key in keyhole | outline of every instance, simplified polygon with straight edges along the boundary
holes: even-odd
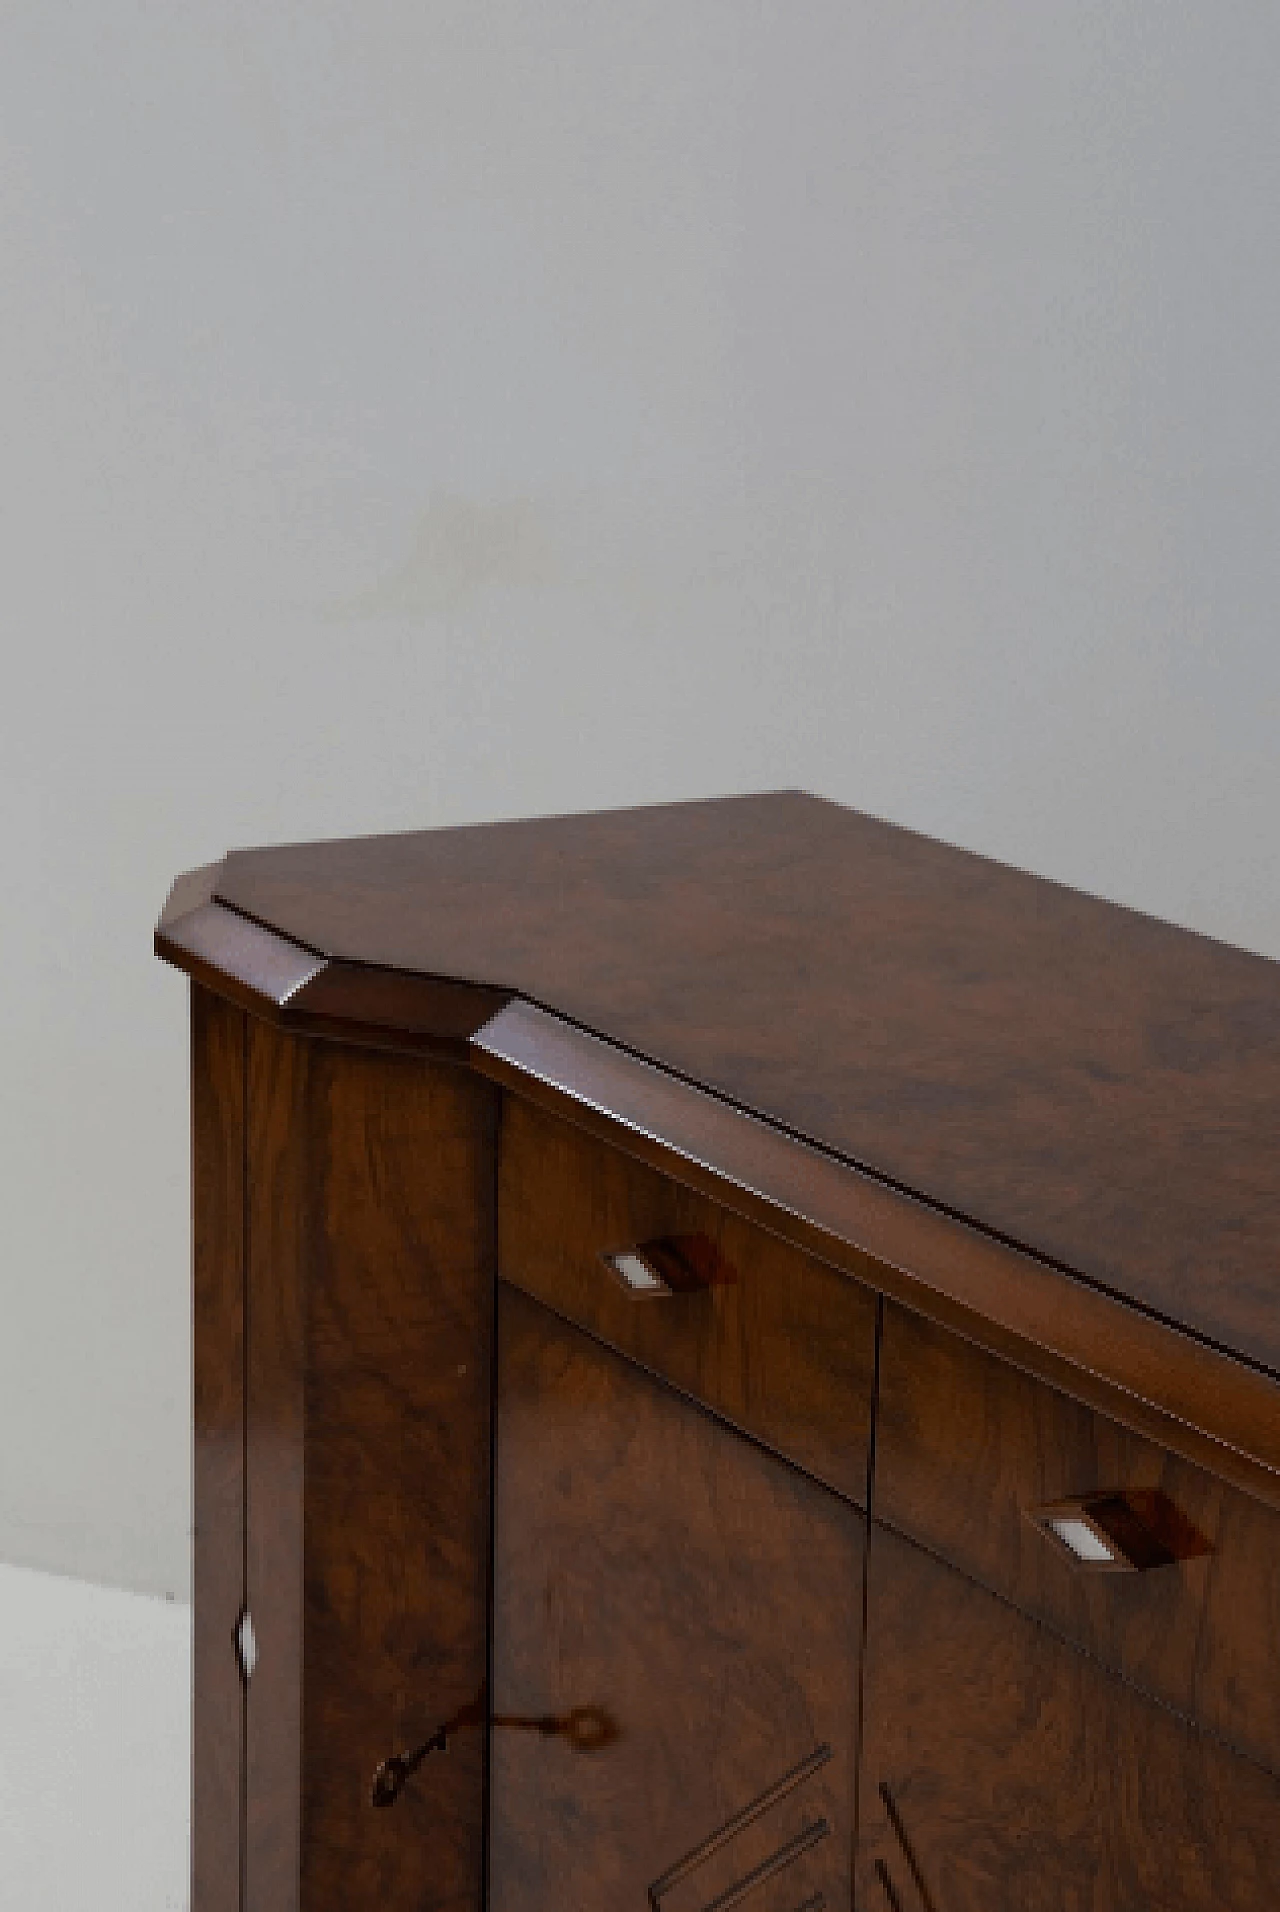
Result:
[[[579,1707],[562,1716],[552,1715],[536,1716],[496,1715],[492,1723],[495,1728],[533,1732],[547,1738],[565,1738],[573,1751],[587,1753],[601,1750],[620,1737],[619,1727],[608,1712],[599,1707]],[[475,1701],[463,1709],[414,1751],[392,1756],[377,1768],[371,1786],[371,1804],[381,1808],[391,1807],[398,1798],[409,1778],[432,1752],[447,1752],[449,1737],[465,1725],[478,1723],[483,1711]]]

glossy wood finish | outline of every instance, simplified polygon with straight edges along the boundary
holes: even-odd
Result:
[[[863,1521],[852,1509],[505,1285],[500,1301],[492,1881],[491,1912],[580,1912],[614,1906],[690,1912],[734,1904],[733,1886],[759,1873],[750,1912],[848,1906]],[[585,1707],[605,1716],[612,1736],[594,1751],[578,1750],[553,1724]]]
[[[195,986],[191,998],[193,1253],[193,1728],[191,1912],[241,1912],[240,1864],[243,1787],[243,1691],[231,1645],[243,1598],[244,1447],[243,1332],[245,1018],[240,1011]]]
[[[514,1002],[480,1031],[471,1044],[475,1065],[513,1090],[739,1210],[762,1226],[852,1272],[858,1279],[931,1314],[969,1337],[1254,1493],[1280,1506],[1280,1392],[1269,1378],[1017,1251],[795,1140],[530,1005]]]
[[[858,1910],[1088,1912],[1259,1912],[1280,1902],[1280,1291],[1273,1256],[1280,1229],[1280,968],[794,793],[234,856],[175,885],[155,945],[194,978],[197,1468],[196,1912],[533,1912],[631,1904],[657,1912],[824,1912],[850,1904],[859,1793]],[[1165,1496],[1157,1516],[1199,1536],[1178,1560],[1137,1573],[1086,1574],[1028,1514],[1097,1491]],[[696,1240],[669,1299],[634,1301],[600,1257],[671,1237]],[[260,1659],[242,1700],[229,1639],[241,1593],[253,1609]],[[490,1504],[491,1414],[497,1413],[496,1509]]]
[[[310,1292],[307,1389],[306,1660],[303,1889],[306,1907],[365,1905],[392,1912],[475,1912],[481,1890],[485,1741],[479,1730],[410,1786],[393,1811],[378,1814],[368,1803],[373,1770],[387,1754],[415,1744],[478,1695],[486,1671],[496,1101],[483,1085],[454,1068],[326,1048],[320,1059],[325,1117],[320,1251]]]
[[[1106,1673],[1097,1663],[917,1546],[876,1525],[871,1538],[867,1702],[863,1768],[858,1912],[987,1912],[1006,1907],[1028,1912],[1267,1912],[1280,1902],[1280,1789],[1273,1777]]]
[[[874,1359],[875,1299],[870,1290],[590,1136],[512,1097],[504,1114],[499,1186],[499,1268],[503,1276],[739,1426],[860,1504],[864,1504]],[[604,1264],[602,1256],[655,1236],[703,1233],[733,1270],[733,1281],[656,1300],[630,1295]]]
[[[155,932],[156,953],[257,1016],[300,1033],[463,1060],[468,1038],[509,999],[505,992],[434,978],[332,961],[204,895],[210,872],[201,870],[179,879]]]
[[[275,1019],[279,1012],[306,982],[324,970],[325,960],[264,926],[251,922],[212,900],[157,928],[155,941],[158,953],[183,967],[195,981],[222,994],[252,1012]]]
[[[408,975],[362,966],[330,963],[299,989],[286,1008],[285,1021],[312,1034],[359,1042],[362,1046],[385,1046],[432,1054],[460,1062],[466,1059],[468,1038],[505,1004],[506,993],[444,979]]]
[[[482,1896],[484,1732],[478,1732],[410,1784],[393,1809],[379,1813],[369,1801],[373,1772],[387,1756],[416,1743],[483,1689],[486,1653],[495,1100],[487,1086],[454,1067],[303,1041],[255,1021],[250,1042],[249,1592],[261,1653],[249,1692],[248,1912],[324,1912],[367,1903],[391,1912],[476,1912]]]
[[[1280,1774],[1280,1514],[922,1319],[892,1306],[886,1310],[881,1361],[875,1499],[877,1515],[963,1568],[965,1572],[1078,1643],[1128,1681],[1207,1726]],[[1143,1575],[1101,1576],[1080,1569],[1026,1517],[1031,1510],[1070,1495],[1120,1489],[1161,1491],[1208,1542],[1211,1552]]]
[[[504,987],[544,1007],[1240,1354],[1280,1372],[1280,1297],[1272,1274],[1280,1196],[1272,1139],[1280,1128],[1280,966],[797,792],[231,854],[217,880],[216,896],[327,956]]]
[[[248,1024],[247,1130],[248,1134],[246,1342],[246,1595],[257,1643],[257,1663],[247,1695],[247,1810],[245,1840],[245,1912],[298,1912],[302,1789],[303,1570],[305,1451],[305,1280],[311,1252],[310,1049],[251,1018]]]

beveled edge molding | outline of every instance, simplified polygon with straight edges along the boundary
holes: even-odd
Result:
[[[243,1007],[276,1020],[298,991],[327,968],[326,959],[239,915],[212,899],[157,927],[155,934],[155,952],[200,982]]]
[[[212,889],[220,864],[178,878],[154,934],[155,953],[203,986],[257,1016],[301,1034],[420,1053],[466,1062],[468,1039],[510,1000],[510,991],[329,959],[216,900]]]
[[[472,1065],[508,1089],[562,1116],[845,1271],[917,1313],[923,1314],[1274,1506],[1280,1507],[1280,1383],[1195,1336],[963,1221],[517,997],[470,1039]]]

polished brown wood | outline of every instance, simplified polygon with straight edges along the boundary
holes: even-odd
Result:
[[[1280,1774],[1280,1514],[1110,1420],[906,1311],[892,1306],[886,1309],[880,1371],[875,1500],[877,1515],[961,1567],[967,1574],[1077,1643],[1132,1684],[1202,1723]],[[1103,1576],[1083,1571],[1029,1519],[1038,1508],[1071,1496],[1113,1491],[1161,1492],[1206,1545],[1174,1565],[1139,1575]]]
[[[679,1912],[736,1904],[733,1887],[758,1876],[747,1903],[763,1912],[793,1912],[802,1905],[848,1906],[851,1880],[853,1763],[863,1526],[854,1510],[517,1292],[504,1288],[500,1308],[491,1909],[495,1912],[542,1912],[623,1906]],[[582,1747],[556,1725],[587,1709],[607,1728]]]
[[[505,1108],[499,1184],[499,1267],[507,1278],[859,1503],[865,1503],[875,1337],[875,1299],[871,1290],[578,1129],[512,1097]],[[604,1255],[664,1235],[703,1235],[734,1277],[658,1300],[629,1293],[604,1264]]]
[[[485,1737],[474,1731],[411,1782],[391,1812],[370,1805],[372,1775],[384,1757],[416,1744],[478,1694],[486,1676],[496,1100],[484,1084],[454,1068],[325,1047],[315,1058],[324,1170],[312,1178],[320,1202],[308,1315],[303,1826],[303,1907],[370,1906],[382,1912],[476,1912],[482,1889]]]
[[[1121,1420],[1280,1506],[1280,1396],[1273,1381],[1222,1353],[856,1171],[528,1004],[513,1003],[473,1039],[474,1065],[527,1098],[732,1206],[762,1226],[848,1270],[864,1283],[910,1303],[1054,1384],[1063,1385]]]
[[[1280,1372],[1280,1301],[1272,1273],[1280,1200],[1271,1139],[1280,1127],[1280,966],[812,797],[794,793],[232,853],[217,880],[217,897],[328,956],[503,987],[547,1008],[1244,1356]]]
[[[156,928],[155,945],[158,953],[187,971],[195,981],[258,1014],[276,1019],[276,1015],[305,982],[325,968],[325,960],[261,925],[249,921],[213,900]]]
[[[358,965],[330,963],[303,984],[285,1007],[283,1021],[308,1033],[361,1043],[429,1053],[459,1061],[466,1060],[468,1039],[508,1001],[506,993],[446,979],[410,975]]]
[[[243,1781],[243,1691],[232,1646],[244,1594],[244,1135],[245,1016],[232,1006],[194,985],[191,994],[192,1187],[193,1193],[193,1718],[191,1912],[240,1912]]]
[[[252,1018],[248,1023],[247,1128],[246,1433],[246,1601],[257,1642],[257,1663],[247,1691],[246,1732],[245,1912],[299,1912],[301,1842],[305,1412],[304,1402],[306,1271],[310,1254],[311,1210],[309,1133],[310,1049]]]
[[[490,1396],[496,1101],[488,1086],[454,1067],[301,1040],[255,1021],[250,1036],[249,1593],[260,1656],[249,1690],[247,1912],[324,1912],[346,1904],[472,1912],[481,1904],[485,1735],[479,1731],[407,1789],[392,1812],[371,1805],[372,1776],[386,1757],[414,1744],[484,1689],[487,1646]]]
[[[1270,1774],[1109,1675],[1097,1662],[913,1543],[876,1524],[870,1543],[867,1702],[861,1783],[860,1912],[889,1912],[895,1902],[916,1912],[1083,1912],[1269,1912],[1280,1900],[1280,1786]]]
[[[441,978],[404,974],[363,965],[333,962],[207,896],[210,872],[200,869],[178,880],[155,932],[156,952],[188,973],[198,983],[215,990],[260,1017],[296,1032],[464,1060],[468,1038],[508,1001],[508,993]]]
[[[235,855],[176,884],[156,931],[156,949],[192,976],[196,1358],[196,1912],[502,1912],[633,1903],[660,1912],[827,1912],[856,1903],[921,1912],[1270,1909],[1280,1883],[1280,1288],[1273,1269],[1280,1210],[1280,967],[802,796],[785,795]],[[231,1647],[240,1600],[252,1611],[259,1659],[245,1690]]]

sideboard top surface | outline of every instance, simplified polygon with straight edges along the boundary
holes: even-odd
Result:
[[[335,960],[490,986],[525,998],[1250,1360],[1280,1373],[1280,1152],[1280,965],[802,793],[785,793],[235,852],[215,871],[213,893],[224,904]]]

